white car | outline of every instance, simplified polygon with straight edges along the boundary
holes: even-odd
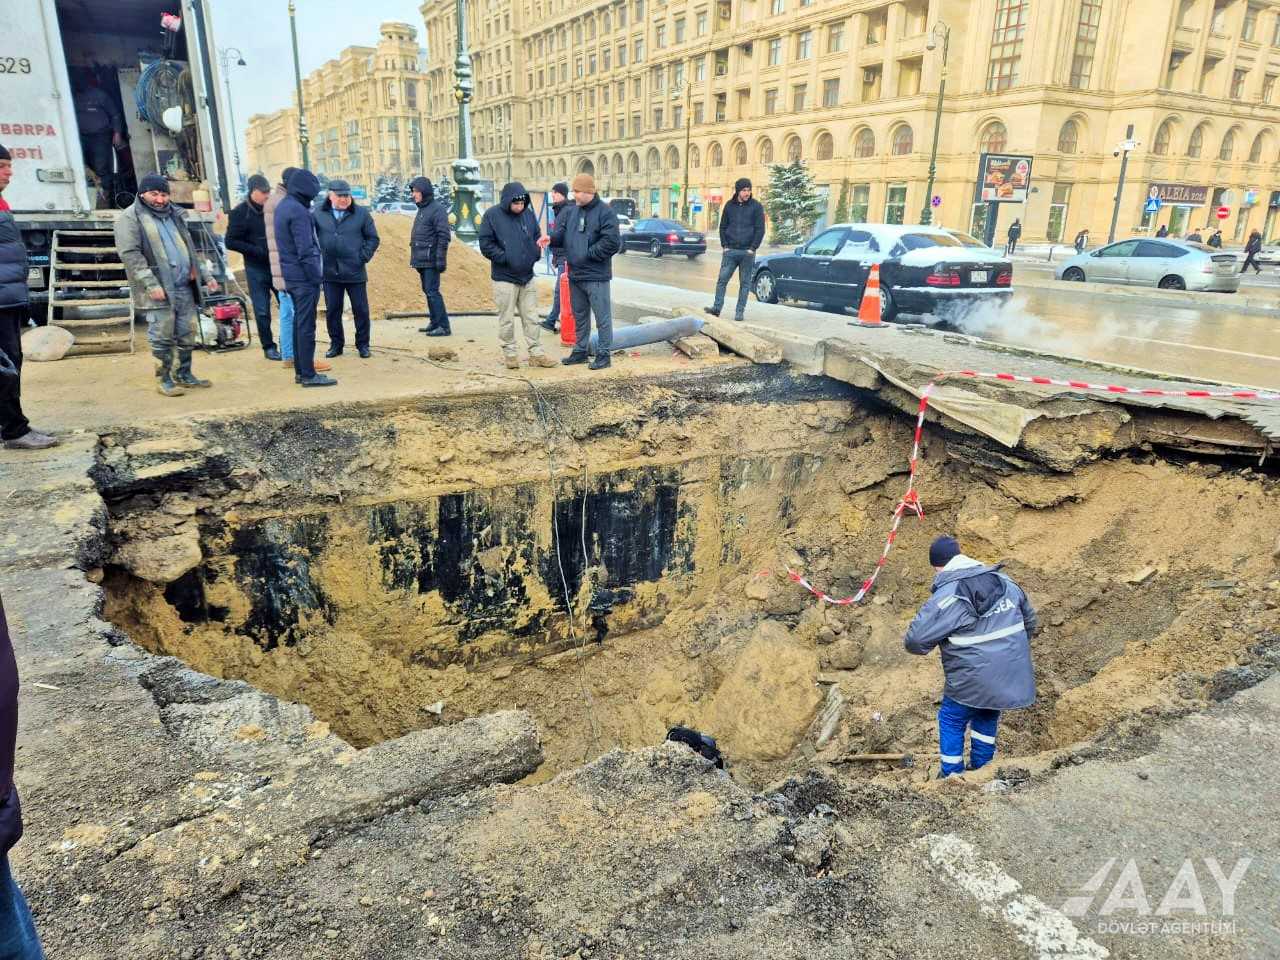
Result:
[[[620,233],[631,233],[634,229],[634,221],[629,217],[623,214],[619,213],[617,217]]]

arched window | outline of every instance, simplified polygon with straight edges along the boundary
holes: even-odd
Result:
[[[701,165],[700,149],[696,146],[691,146],[689,149],[689,164],[691,168],[699,168]]]
[[[893,132],[891,140],[891,154],[901,156],[910,154],[914,147],[913,129],[907,124],[900,124]]]
[[[1234,130],[1229,130],[1223,138],[1219,153],[1219,161],[1229,161],[1233,160],[1234,150],[1235,134]]]
[[[1255,138],[1251,147],[1248,159],[1248,163],[1260,163],[1266,136],[1265,131],[1259,133]]]
[[[761,144],[759,150],[760,164],[771,164],[773,161],[773,145],[771,140],[766,138]]]
[[[1060,131],[1057,146],[1058,152],[1065,154],[1074,154],[1078,151],[1079,137],[1079,131],[1078,124],[1073,120],[1068,120],[1063,125]]]
[[[855,134],[854,141],[854,148],[853,152],[855,158],[867,158],[875,155],[875,137],[873,131],[868,127],[863,127]]]
[[[738,141],[733,148],[733,161],[736,166],[741,167],[746,166],[748,159],[747,147],[744,141]]]
[[[1170,146],[1172,126],[1171,121],[1166,120],[1158,128],[1152,148],[1152,153],[1155,155],[1164,156],[1168,154]]]
[[[717,142],[711,145],[709,153],[709,166],[713,168],[719,168],[723,166],[723,152],[721,147]]]
[[[661,158],[657,148],[650,148],[646,157],[646,168],[649,170],[658,170],[661,165]]]
[[[1001,121],[993,121],[985,127],[980,137],[979,146],[981,152],[992,153],[1000,153],[1005,151],[1007,146],[1007,129]]]
[[[1191,135],[1187,149],[1187,156],[1191,158],[1197,158],[1201,157],[1203,148],[1204,132],[1204,125],[1202,124],[1196,128]]]
[[[802,150],[801,143],[798,137],[793,136],[787,141],[786,148],[786,157],[788,163],[794,163],[800,161],[802,154]]]
[[[822,132],[817,139],[815,147],[816,160],[830,160],[833,156],[833,139],[830,133]]]
[[[675,146],[669,146],[666,152],[666,165],[668,169],[676,169],[679,165],[679,152]]]

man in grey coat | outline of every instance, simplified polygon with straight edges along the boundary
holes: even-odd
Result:
[[[198,312],[204,291],[217,293],[217,281],[207,274],[190,235],[184,210],[170,202],[168,181],[156,173],[142,177],[136,201],[118,215],[114,225],[115,241],[130,281],[136,311],[146,318],[153,355],[157,362],[158,392],[167,397],[182,396],[187,388],[211,387],[210,381],[197,378],[192,371],[192,353],[196,344]]]
[[[942,777],[965,771],[964,740],[966,728],[970,734],[970,770],[989,764],[995,754],[997,727],[1001,711],[1029,706],[1036,700],[1030,641],[1037,628],[1037,616],[1025,594],[997,565],[985,565],[964,555],[955,539],[946,535],[935,540],[930,549],[930,562],[937,572],[930,597],[911,622],[903,643],[911,654],[924,655],[939,647],[945,679],[942,703],[938,713]]]

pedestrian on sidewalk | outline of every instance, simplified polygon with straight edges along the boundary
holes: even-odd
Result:
[[[551,238],[541,238],[540,245],[563,249],[568,270],[572,310],[575,322],[576,344],[570,355],[561,361],[565,366],[590,362],[590,370],[606,369],[611,365],[612,325],[610,286],[612,278],[611,260],[621,248],[619,225],[616,214],[611,207],[600,200],[593,177],[581,172],[571,181],[574,202],[557,221]],[[595,358],[590,360],[589,351],[591,315],[594,315],[598,333],[598,344]]]
[[[954,537],[941,536],[930,546],[929,561],[937,572],[932,585],[932,596],[921,608],[907,630],[903,645],[911,654],[926,655],[935,647],[939,647],[945,679],[941,706],[938,714],[942,778],[965,771],[964,740],[966,729],[970,734],[970,771],[988,764],[994,757],[1000,712],[1030,706],[1036,698],[1030,639],[1037,629],[1037,615],[1023,591],[997,565],[985,565],[964,555]]]
[[[511,182],[503,186],[498,204],[489,207],[483,215],[478,234],[480,252],[491,264],[491,276],[498,313],[499,335],[507,369],[519,369],[519,355],[513,318],[518,314],[529,357],[529,366],[554,367],[554,363],[545,353],[540,343],[537,316],[537,295],[533,269],[541,256],[540,229],[527,192],[520,182]]]
[[[432,182],[424,176],[419,176],[410,183],[411,195],[418,208],[411,234],[411,266],[418,270],[430,317],[429,325],[419,330],[429,336],[449,336],[451,331],[450,321],[440,289],[440,278],[447,268],[447,250],[451,237],[447,211],[442,203],[436,198]]]
[[[315,322],[323,275],[322,258],[310,207],[320,188],[317,177],[307,169],[297,169],[289,178],[287,195],[275,210],[274,227],[282,274],[293,301],[293,333],[295,382],[305,387],[319,387],[336,385],[335,379],[317,371],[315,364]]]
[[[541,326],[551,332],[556,332],[559,328],[561,308],[560,303],[560,287],[565,268],[564,252],[562,248],[552,247],[550,251],[554,278],[553,299],[550,311]],[[556,220],[561,216],[569,201],[569,184],[562,182],[556,182],[550,192],[552,209],[548,224],[548,234],[553,233]]]
[[[1256,257],[1260,252],[1262,248],[1262,237],[1259,231],[1254,230],[1250,235],[1244,249],[1246,257],[1240,273],[1243,274],[1250,266],[1254,267],[1256,276],[1262,272],[1256,261]]]
[[[1089,232],[1086,228],[1080,230],[1076,236],[1074,242],[1074,247],[1077,254],[1084,252],[1087,246],[1089,237]]]
[[[12,160],[10,152],[0,145],[0,441],[9,449],[38,450],[56,446],[59,441],[48,434],[32,429],[21,408],[20,395],[22,358],[21,333],[29,315],[28,268],[28,254],[16,221],[3,194],[12,177]]]
[[[271,187],[269,181],[259,173],[248,177],[248,197],[229,213],[225,244],[229,250],[239,252],[242,256],[261,347],[267,360],[278,361],[282,358],[274,342],[271,319],[272,279],[271,253],[266,234],[265,207],[270,197]]]
[[[1216,249],[1221,249],[1223,244],[1221,229],[1215,229],[1209,238],[1207,245]]]
[[[1022,227],[1020,219],[1016,218],[1008,228],[1007,237],[1007,242],[1005,252],[1005,256],[1012,256],[1016,251],[1017,244],[1022,232]]]
[[[1198,228],[1192,231],[1191,233],[1186,236],[1186,242],[1193,243],[1203,243],[1203,236]]]
[[[188,229],[186,210],[170,202],[168,179],[154,172],[141,178],[136,201],[117,216],[114,225],[115,242],[130,281],[135,309],[146,318],[149,340],[157,366],[158,392],[167,397],[182,396],[188,388],[210,388],[211,382],[194,376],[191,360],[196,343],[199,309],[205,292],[216,293],[219,288],[217,281],[207,274]]]
[[[1167,238],[1169,231],[1167,225],[1161,225],[1155,234],[1156,238]]]
[[[723,307],[729,281],[737,271],[739,284],[734,319],[740,322],[745,319],[745,310],[752,282],[756,252],[765,236],[765,213],[763,205],[752,197],[752,182],[745,177],[737,180],[734,189],[734,195],[722,213],[719,226],[719,235],[722,248],[722,260],[719,271],[713,305],[704,309],[707,313],[718,317]]]
[[[345,297],[350,299],[355,328],[355,345],[362,360],[370,357],[371,320],[367,291],[367,265],[378,248],[380,240],[369,209],[354,202],[348,181],[336,179],[329,182],[327,199],[313,214],[322,255],[327,327],[330,343],[326,359],[342,355],[345,343],[342,320]]]
[[[2,602],[0,598],[0,955],[7,960],[44,960],[44,954],[29,906],[11,874],[8,853],[21,839],[23,832],[22,809],[14,777],[19,705],[19,674]]]

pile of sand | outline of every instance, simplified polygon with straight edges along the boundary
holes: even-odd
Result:
[[[374,217],[381,241],[378,251],[368,265],[370,310],[373,318],[382,319],[387,312],[425,312],[426,306],[418,272],[409,266],[409,238],[414,219],[405,215],[379,214]],[[441,290],[447,308],[451,313],[488,312],[495,309],[488,261],[455,237],[449,248],[447,269],[441,280]]]

